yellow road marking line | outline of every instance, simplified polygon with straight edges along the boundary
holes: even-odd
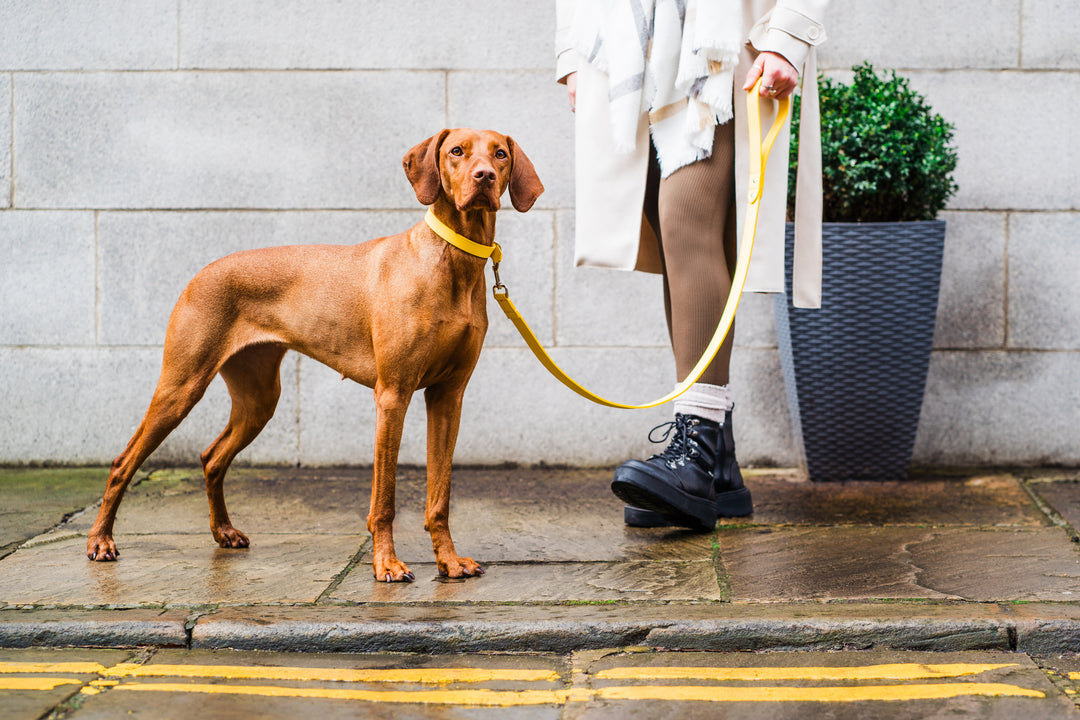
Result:
[[[425,668],[399,669],[349,669],[276,666],[190,665],[122,663],[108,668],[92,662],[46,663],[0,662],[0,674],[29,673],[51,674],[55,673],[94,674],[105,677],[169,677],[349,682],[386,682],[436,684],[500,681],[558,681],[559,675],[555,671],[539,669]],[[910,663],[846,667],[759,667],[737,668],[695,667],[617,667],[599,671],[593,675],[599,679],[647,680],[670,679],[693,679],[721,681],[800,680],[903,680],[948,678],[979,674],[993,670],[1017,666],[1017,664],[919,664]],[[1070,680],[1080,679],[1080,672],[1069,673]]]
[[[257,686],[167,683],[132,683],[118,685],[113,691],[137,691],[224,694],[333,699],[387,703],[404,703],[485,706],[505,706],[559,704],[566,701],[571,694],[568,690],[538,691],[451,690],[400,691],[380,691],[314,688],[298,688],[274,686]]]
[[[79,680],[67,678],[60,678],[38,677],[16,678],[0,677],[0,690],[51,690],[58,686],[72,684],[81,684]]]
[[[735,668],[699,667],[616,667],[597,672],[594,676],[599,679],[643,680],[692,679],[723,681],[798,680],[903,680],[948,678],[979,674],[992,670],[1018,666],[1016,664],[884,664],[880,665],[845,667],[757,667]]]
[[[592,690],[584,688],[549,690],[364,690],[216,684],[134,683],[97,679],[81,689],[85,694],[98,693],[98,686],[133,691],[203,693],[335,699],[388,703],[416,703],[482,706],[508,706],[554,704],[598,698],[604,699],[733,702],[830,702],[923,700],[971,696],[1014,696],[1043,698],[1042,692],[1000,683],[917,684],[849,687],[617,686]],[[96,663],[1,663],[0,690],[51,690],[59,686],[80,683],[77,679],[49,677],[9,677],[14,673],[55,673],[96,674],[102,677],[178,677],[232,680],[276,680],[332,682],[441,684],[494,681],[558,681],[559,674],[551,670],[457,668],[355,669],[213,665],[143,665],[124,663],[108,668]],[[723,681],[794,680],[902,680],[935,679],[975,675],[992,670],[1019,666],[1015,664],[895,664],[855,667],[735,668],[685,667],[616,667],[594,674],[597,679],[647,680],[688,679]],[[1080,679],[1080,673],[1069,673],[1070,679]]]
[[[1045,698],[1045,693],[1012,685],[992,683],[923,684],[900,686],[826,687],[741,687],[651,686],[611,687],[594,690],[579,689],[546,691],[447,690],[403,691],[383,691],[202,684],[158,683],[133,683],[116,686],[116,691],[165,692],[242,695],[331,699],[387,703],[432,704],[501,707],[528,705],[561,704],[570,701],[587,701],[591,699],[732,702],[812,702],[901,701],[943,699],[965,696]]]
[[[1044,693],[1012,685],[993,683],[949,683],[945,684],[925,684],[851,687],[765,687],[637,686],[612,687],[600,689],[596,694],[604,699],[734,702],[813,702],[900,701],[943,699],[965,696],[1012,696],[1044,698]]]
[[[101,674],[112,677],[165,677],[214,678],[236,680],[280,680],[373,683],[377,682],[430,684],[471,683],[494,681],[528,682],[541,681],[558,681],[559,674],[551,670],[533,669],[436,668],[390,669],[350,669],[261,666],[255,667],[220,665],[142,665],[125,663],[107,669]]]
[[[57,663],[35,662],[0,662],[0,674],[23,673],[63,673],[86,674],[101,674],[106,668],[95,662],[63,662]]]

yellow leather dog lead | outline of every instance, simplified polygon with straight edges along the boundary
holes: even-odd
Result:
[[[684,380],[670,393],[657,400],[642,404],[629,404],[612,401],[595,394],[568,376],[549,355],[510,299],[507,288],[499,281],[498,268],[502,253],[497,243],[491,247],[481,245],[461,236],[443,224],[429,211],[426,219],[430,227],[448,242],[463,250],[479,257],[492,257],[495,276],[494,297],[538,359],[553,376],[576,393],[596,403],[614,408],[643,409],[657,406],[673,400],[688,390],[704,372],[719,350],[732,325],[745,283],[755,238],[766,163],[774,142],[784,124],[789,108],[789,98],[780,99],[776,118],[766,138],[762,142],[761,131],[759,90],[761,79],[747,93],[747,124],[750,141],[749,200],[741,247],[727,302],[714,335],[699,361]]]

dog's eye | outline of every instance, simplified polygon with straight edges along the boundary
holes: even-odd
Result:
[[[457,156],[462,156],[464,153],[463,149],[459,146],[455,146],[450,150],[450,154]]]
[[[508,156],[505,150],[501,149],[496,149],[495,156],[498,159],[506,159]]]

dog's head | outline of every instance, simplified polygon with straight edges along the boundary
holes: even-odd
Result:
[[[431,206],[442,193],[460,211],[478,209],[494,211],[499,209],[501,196],[508,186],[513,206],[521,213],[529,210],[544,189],[532,163],[512,138],[492,131],[461,128],[446,129],[413,147],[403,158],[403,167],[420,203]]]

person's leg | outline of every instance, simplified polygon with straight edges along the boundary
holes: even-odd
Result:
[[[681,168],[659,182],[654,207],[650,207],[651,193],[647,194],[646,216],[658,231],[664,268],[665,305],[679,382],[689,374],[711,341],[727,300],[735,261],[734,142],[733,122],[718,127],[711,157]],[[629,525],[661,525],[652,514],[636,511],[633,506],[659,512],[667,523],[710,530],[717,515],[745,515],[751,512],[750,492],[744,487],[735,459],[731,420],[731,401],[728,386],[732,338],[730,333],[704,375],[675,404],[675,418],[663,440],[675,432],[668,449],[646,461],[631,460],[618,468],[612,489],[631,506],[624,515]]]
[[[668,320],[676,362],[677,379],[681,382],[698,361],[713,336],[728,296],[734,264],[734,241],[734,145],[733,122],[717,127],[712,156],[681,168],[659,182],[658,212],[664,263],[666,293],[670,298]],[[728,384],[732,339],[730,333],[716,357],[699,381],[720,386]]]

